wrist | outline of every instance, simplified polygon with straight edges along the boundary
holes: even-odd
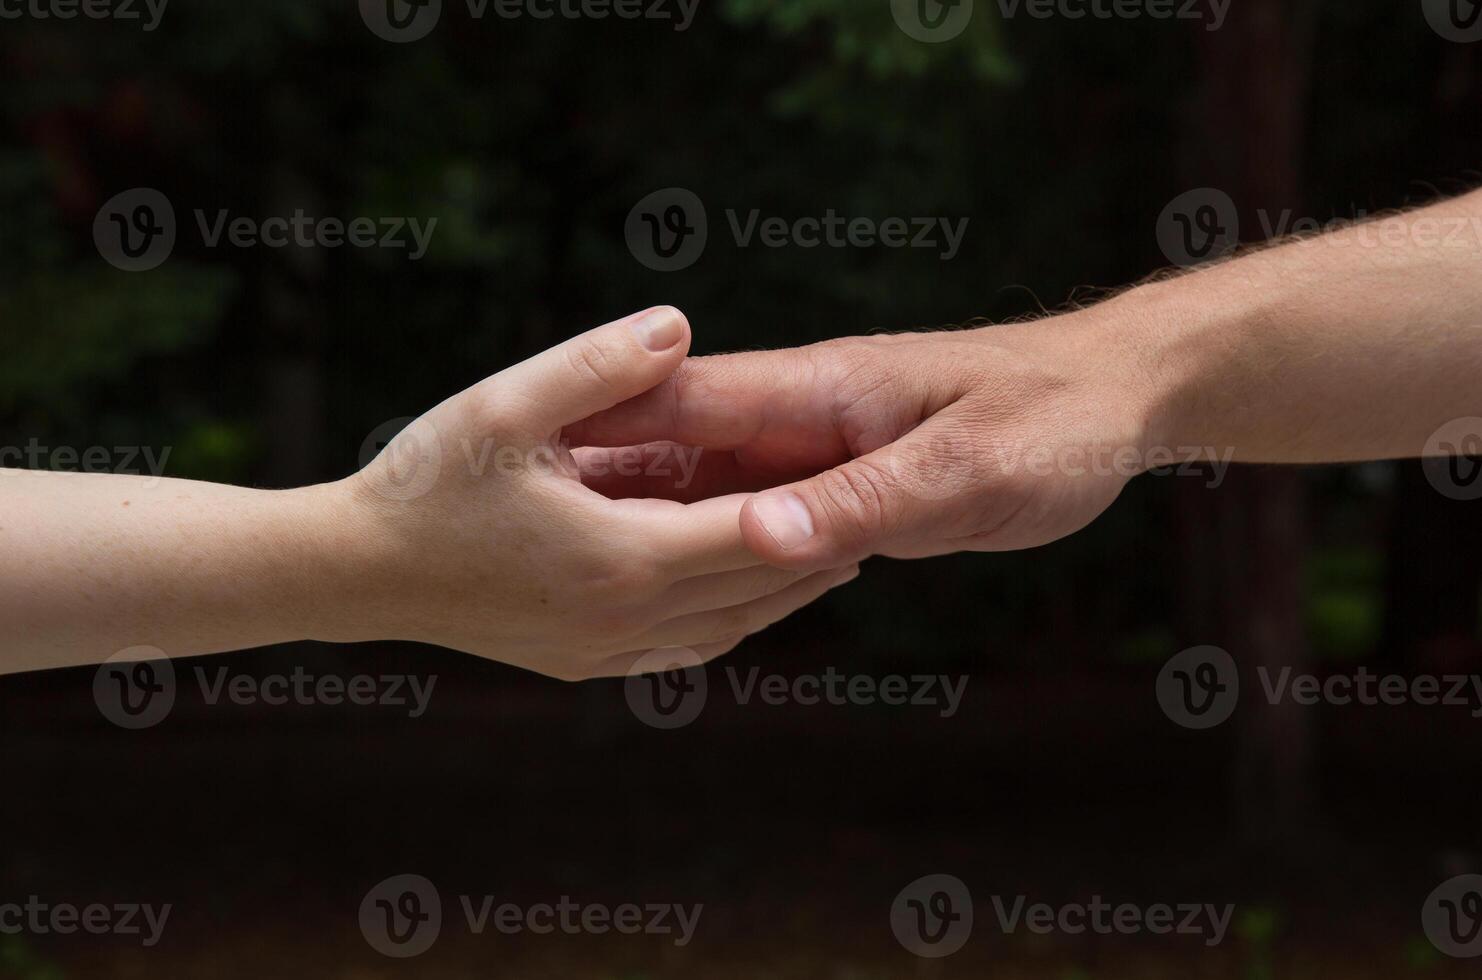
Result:
[[[296,634],[310,640],[341,643],[391,638],[376,624],[375,582],[380,581],[376,542],[363,507],[359,504],[353,479],[289,490],[273,491],[277,513],[274,524],[278,530],[275,546],[283,571],[288,605]]]
[[[1195,285],[1202,273],[1137,287],[1095,308],[1103,344],[1113,352],[1125,393],[1141,433],[1143,453],[1221,448],[1233,431],[1221,416],[1234,407],[1215,405],[1209,394],[1220,389],[1214,382],[1232,373],[1231,357],[1245,328],[1241,317],[1219,303],[1196,301],[1203,290]]]

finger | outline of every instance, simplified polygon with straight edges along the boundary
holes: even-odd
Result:
[[[562,437],[572,446],[627,446],[666,441],[715,449],[738,449],[766,441],[772,435],[806,436],[811,453],[846,450],[837,428],[837,392],[828,363],[809,348],[690,358],[672,375],[643,394],[566,427]]]
[[[566,425],[647,391],[668,377],[682,363],[689,346],[690,330],[684,315],[672,307],[657,307],[593,329],[547,350],[496,375],[488,381],[502,406],[525,413],[523,420],[543,435],[550,435]]]
[[[735,606],[772,595],[806,577],[810,573],[794,570],[780,569],[765,565],[758,565],[751,568],[700,576],[673,583],[654,603],[666,619],[701,612]]]
[[[743,461],[736,452],[660,442],[619,448],[579,447],[571,451],[580,471],[583,485],[610,499],[650,498],[689,502],[730,494],[754,492],[803,479],[815,474],[818,469],[778,468],[764,462]]]
[[[860,573],[857,564],[844,568],[814,573],[771,595],[735,606],[677,617],[655,627],[636,638],[636,642],[651,647],[693,647],[698,644],[714,643],[735,635],[750,635],[763,630],[814,601],[831,589],[853,580]]]
[[[590,675],[591,679],[617,677],[626,677],[644,673],[654,673],[672,669],[688,669],[711,661],[733,650],[745,640],[746,636],[737,636],[720,642],[701,644],[691,648],[675,648],[673,660],[649,657],[655,651],[651,649],[631,651],[615,655],[598,664]],[[646,670],[639,670],[640,661],[649,660]]]
[[[740,525],[747,544],[758,557],[775,566],[810,570],[835,567],[901,546],[910,546],[947,537],[963,524],[977,496],[972,492],[980,481],[972,441],[961,422],[938,415],[887,446],[799,483],[754,495],[743,506]]]
[[[730,495],[687,504],[661,500],[600,501],[609,510],[608,519],[614,527],[626,526],[655,558],[669,579],[676,580],[758,566],[763,562],[749,548],[741,533],[740,516],[747,495]]]

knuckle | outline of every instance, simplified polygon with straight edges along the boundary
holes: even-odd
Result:
[[[567,365],[580,383],[600,386],[607,389],[615,388],[621,369],[619,356],[607,345],[595,339],[589,339],[564,349]]]
[[[826,472],[819,477],[819,497],[835,523],[864,536],[872,536],[888,529],[889,513],[889,475],[874,465],[856,460],[852,463]]]
[[[480,385],[460,402],[460,422],[467,432],[482,434],[502,442],[514,442],[518,433],[523,429],[522,421],[528,408],[517,399],[510,387],[494,384]]]

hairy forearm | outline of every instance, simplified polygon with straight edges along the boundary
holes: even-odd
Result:
[[[191,481],[113,475],[0,470],[0,620],[7,624],[0,650],[0,673],[94,663],[133,646],[152,646],[172,656],[217,652],[334,633],[335,597],[351,569],[350,535],[326,490],[263,491]]]
[[[1262,462],[1331,462],[1421,456],[1431,434],[1448,421],[1482,412],[1482,191],[1436,205],[1265,249],[1188,275],[1136,288],[1108,304],[1101,323],[1115,323],[1154,394],[1149,405],[1149,441],[1161,445],[1216,447],[1240,460]]]

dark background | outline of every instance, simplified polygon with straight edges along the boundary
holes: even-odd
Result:
[[[861,579],[745,645],[724,663],[765,672],[970,675],[958,715],[917,707],[737,707],[717,667],[703,716],[678,733],[648,729],[627,710],[620,681],[572,687],[432,648],[290,646],[201,661],[243,673],[436,673],[438,686],[424,718],[382,707],[209,707],[190,689],[157,728],[122,732],[93,706],[91,669],[0,678],[0,898],[175,903],[161,946],[145,951],[123,937],[0,936],[0,977],[286,976],[733,977],[1370,977],[1467,975],[1424,940],[1420,904],[1449,875],[1478,869],[1478,721],[1463,707],[1270,708],[1251,695],[1219,729],[1188,732],[1162,715],[1152,691],[1160,665],[1185,646],[1222,644],[1245,668],[1470,672],[1482,661],[1482,509],[1445,498],[1408,462],[1307,470],[1237,468],[1215,489],[1206,478],[1143,477],[1087,532],[1036,552],[868,564]],[[429,38],[398,46],[372,35],[349,0],[174,0],[156,32],[118,21],[0,20],[0,445],[170,447],[168,475],[278,487],[352,473],[368,433],[585,328],[659,302],[688,312],[698,353],[800,344],[853,334],[1035,315],[1166,267],[1155,226],[1169,200],[1199,186],[1229,193],[1248,241],[1262,238],[1261,212],[1327,221],[1425,201],[1472,186],[1482,145],[1482,48],[1443,40],[1418,2],[1234,1],[1225,22],[1014,17],[981,0],[966,33],[938,46],[908,39],[883,0],[703,1],[687,32],[657,20],[477,20],[452,0]],[[379,957],[360,937],[356,909],[369,887],[403,871],[425,874],[442,889],[517,901],[705,902],[696,941],[677,950],[664,937],[472,936],[452,925],[431,953],[404,963]],[[1193,937],[999,936],[988,895],[1044,901],[1237,902],[1234,934],[1212,950]],[[191,211],[284,216],[300,206],[316,216],[435,216],[439,222],[424,260],[386,249],[203,248]],[[963,251],[735,247],[725,209],[769,215],[970,218]],[[929,963],[901,949],[888,927],[891,900],[913,878],[955,873],[977,897],[978,931],[961,954]],[[132,275],[109,266],[93,246],[92,221],[107,198],[140,185],[164,191],[180,216],[180,244],[161,268]],[[692,268],[660,274],[637,263],[623,236],[627,212],[649,192],[678,185],[707,202],[710,245]]]

